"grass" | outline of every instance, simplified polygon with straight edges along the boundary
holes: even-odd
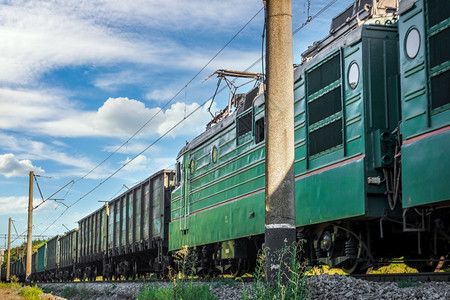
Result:
[[[110,296],[112,292],[117,286],[116,284],[111,284],[113,285],[104,287],[104,291],[106,296],[108,297]]]
[[[39,287],[35,286],[22,286],[20,283],[16,282],[12,282],[10,283],[0,283],[0,289],[10,289],[18,293],[18,294],[31,300],[39,300],[40,298],[40,294],[44,293],[43,292]]]
[[[77,289],[75,284],[74,284],[70,286],[66,286],[61,293],[61,297],[66,298],[72,297],[73,296],[77,294]]]
[[[206,300],[212,300],[217,299],[210,290],[208,286],[204,284],[195,284],[191,281],[185,281],[176,280],[165,287],[160,287],[153,285],[146,285],[139,294],[137,298],[139,300],[149,299],[162,300],[176,300],[180,299],[187,300],[195,300],[199,299]]]
[[[34,300],[39,300],[40,298],[40,294],[44,293],[43,292],[39,287],[35,286],[25,286],[21,288],[19,292],[20,295],[26,297],[27,299]]]
[[[176,300],[180,299],[187,300],[194,300],[201,299],[210,300],[217,299],[206,284],[197,284],[193,282],[195,276],[198,259],[196,252],[190,251],[187,246],[178,251],[177,251],[176,262],[179,271],[177,272],[169,267],[168,277],[172,280],[168,285],[164,287],[148,284],[143,287],[137,298],[140,300],[146,299],[165,300]]]
[[[243,289],[243,299],[262,299],[260,300],[278,299],[282,300],[287,299],[307,299],[306,283],[305,274],[307,270],[303,261],[299,259],[299,254],[302,250],[302,242],[294,244],[292,247],[287,247],[274,253],[278,256],[279,265],[285,265],[278,269],[278,272],[274,281],[270,282],[266,279],[265,272],[266,259],[268,252],[267,248],[260,253],[254,275],[254,281],[252,287],[248,290]]]
[[[407,279],[409,280],[401,281],[397,282],[397,286],[400,288],[405,288],[417,286],[419,284],[412,278]]]
[[[0,288],[3,289],[11,289],[16,291],[20,290],[21,286],[22,288],[21,284],[20,284],[16,282],[13,282],[9,283],[0,283]]]

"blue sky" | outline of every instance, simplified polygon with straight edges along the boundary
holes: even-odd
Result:
[[[35,210],[33,234],[53,236],[67,231],[62,224],[71,229],[77,227],[77,221],[102,205],[99,201],[107,201],[137,183],[163,168],[173,168],[177,153],[185,143],[203,131],[211,117],[204,106],[142,154],[137,155],[181,120],[210,99],[218,82],[214,78],[202,83],[216,69],[245,70],[261,57],[261,38],[263,27],[263,11],[259,13],[253,20],[194,80],[190,81],[243,26],[262,8],[262,0],[209,1],[205,0],[183,1],[179,0],[159,1],[152,0],[114,1],[81,0],[53,1],[0,1],[0,249],[5,245],[4,235],[8,229],[8,217],[13,218],[18,234],[25,233],[27,223],[28,175],[30,169],[42,176],[37,179],[45,199],[72,180],[76,181],[55,196],[71,208],[64,213],[66,207],[54,201],[48,201]],[[330,8],[294,35],[294,63],[300,63],[300,54],[316,40],[320,40],[328,34],[331,18],[350,5],[353,1],[337,0]],[[293,29],[299,27],[307,18],[308,0],[293,0]],[[312,17],[331,1],[312,0],[309,12]],[[212,105],[213,112],[225,106],[227,93],[223,92]],[[87,193],[135,157],[135,159],[98,188],[80,200]],[[151,118],[154,118],[133,139],[129,140],[137,130]],[[34,205],[41,203],[39,192],[35,184]],[[261,62],[250,71],[261,72]],[[96,166],[113,153],[111,157],[93,171]],[[14,246],[24,242],[22,237],[14,242]],[[129,139],[125,146],[114,153],[117,148]]]

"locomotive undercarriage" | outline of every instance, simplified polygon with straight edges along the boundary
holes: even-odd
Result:
[[[420,209],[403,210],[403,216],[399,218],[389,217],[387,214],[380,219],[362,220],[357,220],[326,224],[301,228],[297,233],[298,239],[306,239],[305,250],[307,258],[314,264],[325,264],[331,267],[338,267],[349,273],[364,272],[370,267],[378,267],[394,261],[401,261],[421,272],[433,271],[437,268],[442,268],[449,261],[450,245],[450,228],[448,223],[450,219],[450,208],[420,208]]]
[[[230,274],[234,276],[239,276],[248,272],[252,272],[256,264],[258,252],[263,242],[264,237],[262,235],[211,244],[182,249],[173,253],[173,265],[176,272],[181,272],[187,275],[197,275],[214,277],[223,274]]]
[[[428,272],[443,268],[449,263],[450,243],[450,205],[449,207],[405,209],[401,216],[385,214],[382,218],[370,218],[364,217],[297,228],[297,242],[301,245],[300,250],[297,254],[298,258],[307,265],[327,265],[333,268],[339,268],[348,273],[364,273],[370,268],[375,268],[395,262],[402,262],[420,272]],[[264,236],[260,235],[251,237],[189,248],[174,253],[175,270],[188,274],[196,274],[206,276],[215,276],[221,274],[230,274],[234,276],[238,276],[248,272],[253,273],[257,260],[258,251],[263,248]]]

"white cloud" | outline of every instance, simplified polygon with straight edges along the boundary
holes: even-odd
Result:
[[[146,143],[142,142],[139,142],[135,140],[132,140],[124,145],[123,144],[123,143],[116,145],[105,146],[102,150],[109,152],[114,152],[124,154],[135,154],[139,153],[149,146],[150,142]],[[150,156],[158,155],[161,153],[162,149],[156,145],[154,145],[146,151],[147,155],[152,155]],[[118,150],[116,150],[120,147],[122,147]]]
[[[29,199],[28,196],[9,196],[5,197],[0,197],[0,215],[24,214],[28,214],[28,203]],[[40,206],[35,212],[43,213],[47,211],[53,210],[59,207],[61,205],[54,201],[48,200]],[[42,199],[37,198],[33,198],[33,206],[35,207],[41,203]]]
[[[199,107],[198,103],[186,104],[179,102],[172,104],[168,109],[160,112],[160,108],[149,108],[141,101],[125,98],[108,98],[97,111],[82,110],[76,107],[77,101],[69,101],[60,91],[44,90],[45,91],[0,89],[0,129],[21,131],[30,133],[47,135],[57,137],[129,137],[149,120],[153,119],[140,134],[150,136],[162,135],[171,127],[180,121],[191,112]],[[209,119],[208,115],[203,109],[185,121],[190,127],[178,128],[171,133],[172,136],[181,135],[197,134],[203,131],[205,125]]]
[[[41,167],[34,166],[30,160],[18,160],[13,153],[8,153],[6,154],[0,155],[0,174],[8,178],[13,177],[23,177],[28,175],[30,171],[34,171],[40,173],[44,173],[44,171]]]
[[[0,81],[22,85],[33,81],[45,73],[64,66],[78,66],[87,64],[108,65],[119,63],[130,63],[178,66],[181,59],[183,65],[196,60],[189,58],[199,51],[191,51],[173,40],[167,31],[203,30],[209,32],[213,30],[218,32],[239,26],[236,21],[244,19],[260,8],[262,3],[255,0],[250,3],[235,0],[235,3],[219,1],[177,1],[145,1],[118,2],[104,1],[63,1],[59,2],[37,1],[17,1],[7,4],[0,5],[0,35],[2,39],[0,46],[1,58]],[[147,34],[145,38],[135,32],[140,29]],[[100,80],[99,85],[108,83]],[[239,6],[239,10],[229,8]]]
[[[163,102],[167,101],[171,99],[176,95],[177,91],[176,89],[173,89],[169,87],[164,88],[160,89],[155,89],[149,92],[144,97],[148,100],[152,100],[158,102]]]
[[[50,172],[52,176],[66,176],[70,177],[75,176],[83,176],[90,170],[95,167],[95,163],[89,159],[80,155],[70,155],[48,144],[25,138],[20,138],[0,133],[0,149],[15,152],[16,160],[23,158],[35,160],[44,160],[53,161],[65,166],[71,167],[70,169],[61,171],[61,174],[57,174]],[[102,166],[90,174],[88,178],[101,178],[110,171],[106,166]]]
[[[127,157],[125,160],[120,162],[121,165],[127,164],[125,168],[123,169],[129,172],[133,172],[146,170],[148,168],[149,162],[148,158],[144,155],[139,155],[132,161],[131,162],[131,158]]]

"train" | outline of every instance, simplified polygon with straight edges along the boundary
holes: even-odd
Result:
[[[357,1],[333,19],[329,35],[315,43],[302,53],[302,63],[294,65],[295,199],[296,235],[303,243],[302,255],[309,263],[341,268],[348,273],[365,272],[369,267],[401,257],[406,264],[420,271],[431,271],[448,263],[450,248],[450,189],[447,181],[450,176],[450,51],[450,2],[436,0],[362,1]],[[171,269],[176,270],[178,250],[186,249],[198,257],[192,270],[201,275],[226,274],[237,276],[254,269],[259,251],[264,247],[265,217],[265,85],[261,82],[245,94],[235,94],[231,102],[233,110],[217,119],[201,134],[189,142],[179,151],[174,170],[161,170],[78,222],[78,228],[50,240],[33,253],[32,281],[60,280],[131,277],[152,273],[164,275]],[[19,277],[24,277],[23,259],[13,268]]]

